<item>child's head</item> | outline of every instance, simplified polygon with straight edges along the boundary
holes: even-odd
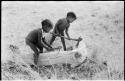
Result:
[[[41,22],[43,31],[47,33],[53,28],[53,24],[52,23],[49,19],[46,19]]]
[[[71,24],[74,20],[78,19],[77,18],[74,12],[68,12],[67,15],[67,19]]]

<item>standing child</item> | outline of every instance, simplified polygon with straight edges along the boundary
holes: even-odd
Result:
[[[45,32],[45,33],[49,33],[49,32],[53,27],[53,26],[50,20],[46,19],[41,22],[42,28],[36,29],[30,32],[26,38],[26,44],[30,46],[30,47],[34,52],[35,53],[34,56],[34,63],[37,65],[39,54],[39,53],[43,53],[43,48],[44,48],[50,51],[50,50],[54,50],[50,45],[45,42],[44,38],[42,33]],[[42,41],[41,39],[42,37]]]
[[[58,22],[56,24],[53,32],[53,35],[51,41],[50,41],[50,46],[53,42],[55,39],[57,37],[55,36],[56,34],[59,34],[59,35],[64,36],[64,30],[68,38],[69,38],[70,41],[70,37],[68,33],[68,29],[69,29],[70,23],[71,23],[78,18],[77,18],[74,12],[69,12],[67,13],[67,17],[66,18],[59,19]],[[61,37],[61,41],[63,45],[63,49],[64,49],[64,51],[66,51],[66,45],[65,45],[65,41],[63,37]],[[55,34],[55,35],[54,34]]]

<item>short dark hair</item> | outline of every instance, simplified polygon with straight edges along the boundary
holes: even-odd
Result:
[[[67,17],[72,17],[76,19],[77,18],[74,12],[68,12],[67,15]]]
[[[42,26],[42,27],[47,26],[51,28],[53,28],[53,24],[52,23],[49,19],[46,19],[41,22]]]

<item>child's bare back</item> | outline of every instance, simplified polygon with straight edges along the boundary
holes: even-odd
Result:
[[[70,25],[66,18],[63,18],[59,20],[58,21],[55,26],[55,30],[57,31],[59,31],[59,33],[62,32],[64,32],[66,28],[68,28]],[[58,30],[56,30],[56,29],[57,29]]]
[[[56,24],[53,32],[55,34],[61,34],[59,35],[64,36],[64,30],[66,34],[69,39],[70,39],[70,37],[68,33],[68,30],[71,22],[72,23],[75,19],[76,21],[76,17],[75,13],[71,12],[69,12],[68,11],[67,16],[66,18],[59,19]],[[66,47],[64,38],[62,37],[61,36],[61,41],[63,45],[64,51],[66,51]],[[53,35],[51,40],[50,43],[51,44],[52,44],[56,37],[56,36]]]

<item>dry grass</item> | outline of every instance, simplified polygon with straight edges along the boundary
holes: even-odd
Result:
[[[110,69],[106,61],[99,61],[97,58],[96,53],[98,52],[93,51],[93,54],[89,57],[84,60],[80,65],[74,67],[74,68],[67,66],[63,64],[58,64],[47,66],[39,66],[37,70],[37,68],[31,68],[30,65],[29,65],[22,61],[24,60],[19,60],[20,58],[19,56],[13,55],[16,53],[17,54],[19,50],[15,46],[11,45],[10,46],[10,56],[14,58],[8,58],[8,61],[2,63],[2,79],[5,80],[18,80],[16,79],[25,80],[35,80],[48,79],[57,80],[55,79],[62,80],[66,79],[71,80],[93,80],[97,79],[112,80],[123,80],[124,78],[124,72],[121,72],[111,68]]]

